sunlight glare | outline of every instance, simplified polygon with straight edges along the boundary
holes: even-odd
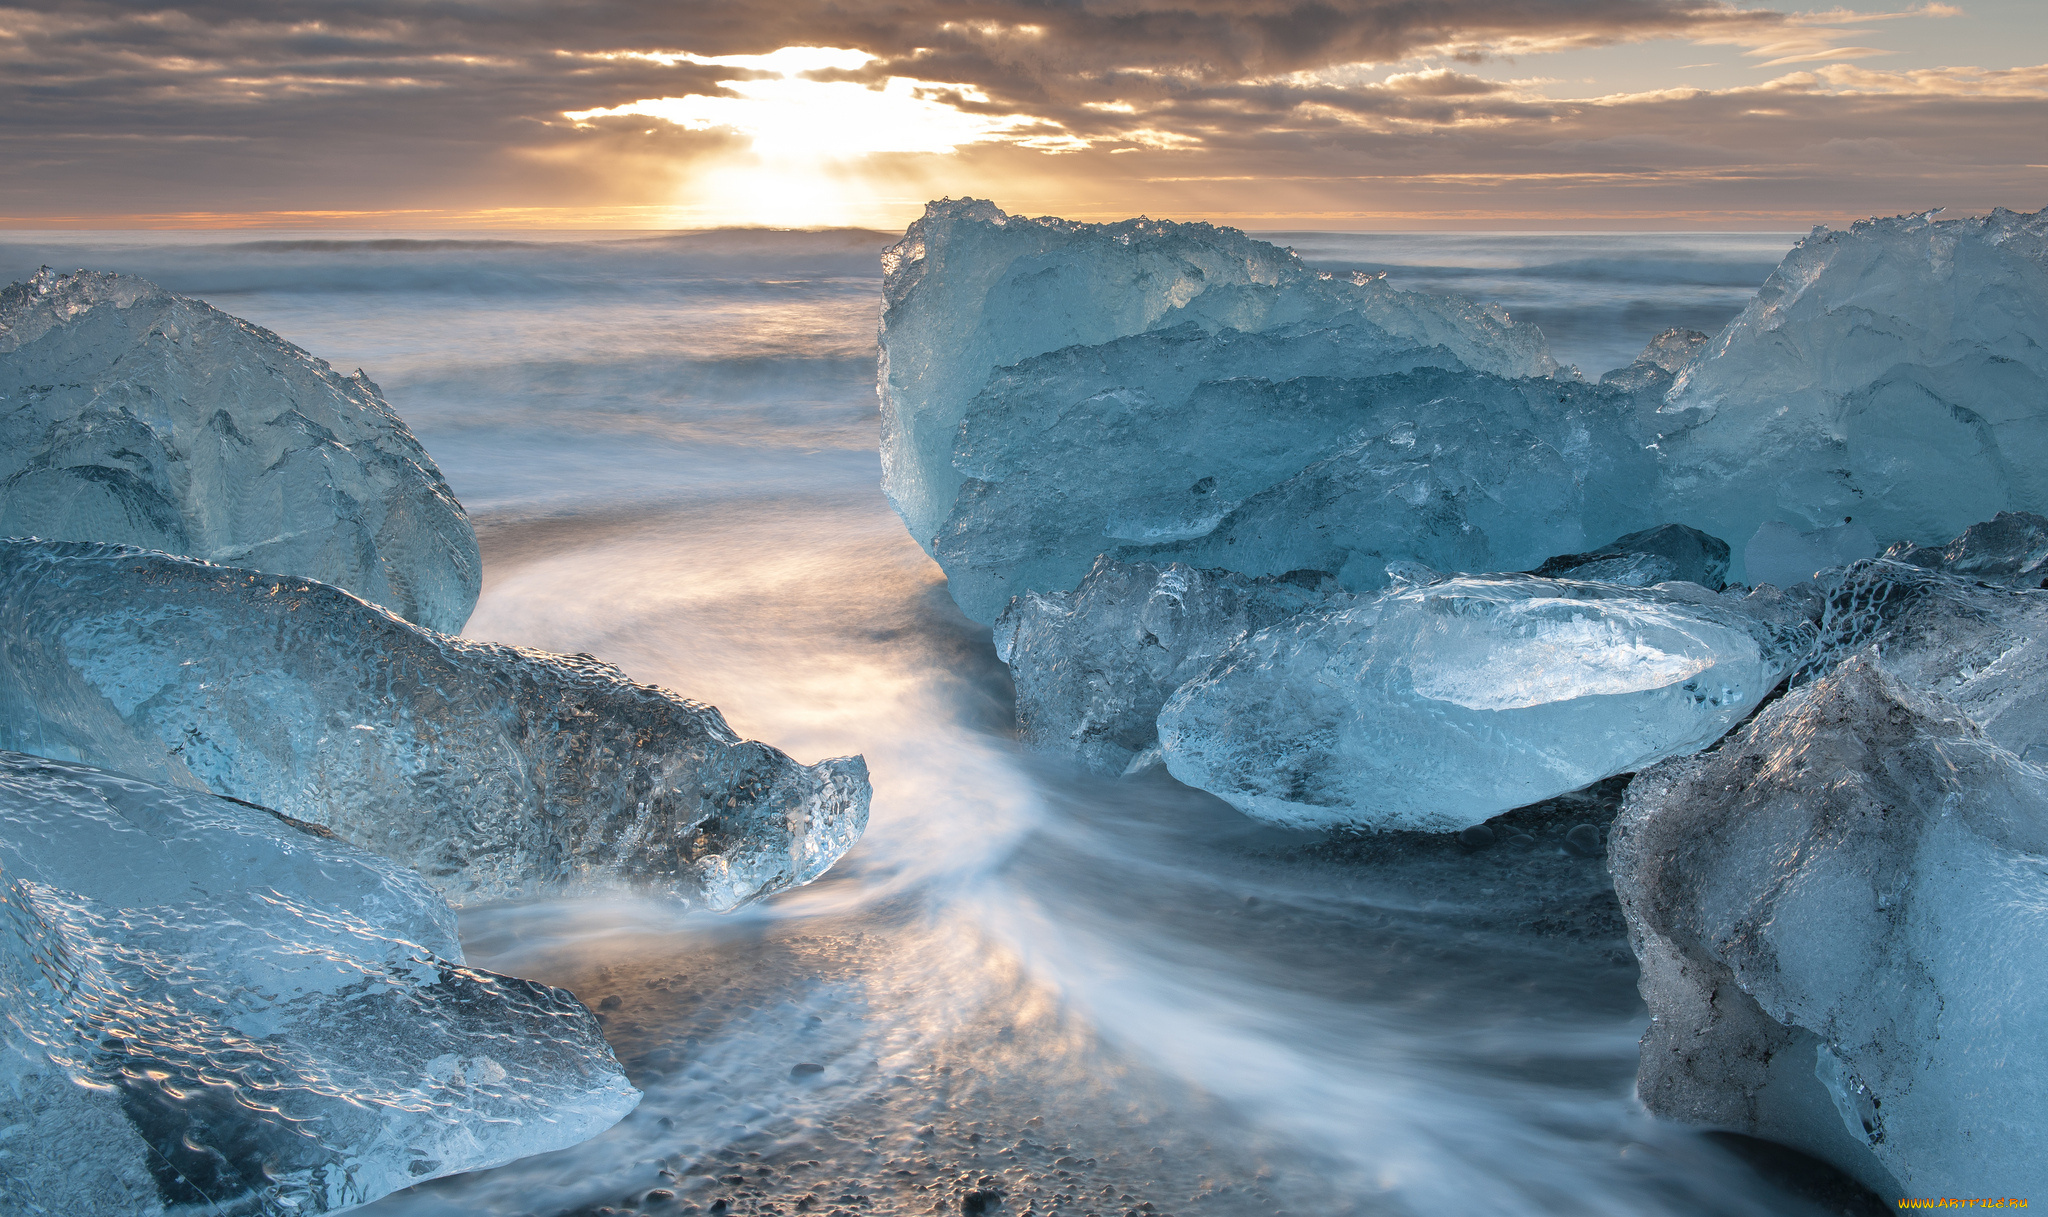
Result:
[[[991,99],[977,87],[890,76],[878,83],[809,79],[805,72],[860,69],[876,59],[867,52],[844,48],[788,47],[760,55],[703,56],[685,52],[629,52],[614,57],[737,68],[764,74],[751,79],[718,80],[722,95],[691,94],[638,100],[613,107],[564,112],[580,128],[600,120],[630,116],[656,119],[690,131],[730,130],[749,140],[749,154],[725,158],[694,173],[687,193],[715,213],[754,223],[796,226],[849,222],[849,213],[859,211],[861,160],[880,154],[948,155],[967,145],[1001,141],[1045,152],[1079,151],[1089,145],[1056,122],[1028,115],[975,112],[961,105],[987,105]]]

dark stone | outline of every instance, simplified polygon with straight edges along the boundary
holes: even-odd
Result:
[[[1497,837],[1492,829],[1484,825],[1474,825],[1464,829],[1457,834],[1458,843],[1471,850],[1478,850],[1486,848],[1494,844]]]
[[[1603,851],[1603,845],[1599,828],[1590,824],[1581,824],[1572,828],[1565,836],[1565,846],[1568,851],[1579,857],[1598,857]]]
[[[609,1011],[618,1009],[622,1004],[622,998],[617,995],[607,995],[598,1004],[598,1009],[602,1011]]]
[[[792,1079],[799,1079],[818,1075],[824,1073],[824,1065],[806,1062],[795,1065],[790,1069],[789,1074]]]
[[[1668,579],[1689,581],[1718,592],[1723,587],[1731,558],[1728,542],[1680,524],[1667,524],[1627,535],[1593,551],[1552,557],[1530,573],[1547,578],[1574,578],[1578,569],[1643,554],[1665,560],[1671,569]]]
[[[992,1189],[980,1189],[966,1194],[961,1203],[961,1210],[965,1217],[974,1217],[991,1212],[1001,1204],[1003,1197],[1002,1192]]]

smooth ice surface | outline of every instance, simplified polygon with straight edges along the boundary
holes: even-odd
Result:
[[[616,1124],[638,1100],[589,1011],[565,990],[465,967],[451,909],[413,872],[250,805],[58,761],[0,752],[0,1128],[0,1208],[11,1214],[298,1214],[346,1209],[433,1177],[484,1168],[578,1143]]]
[[[1664,460],[1661,492],[1667,515],[1725,537],[1746,538],[1769,520],[1785,520],[1813,528],[1853,520],[1872,529],[1879,543],[1941,543],[1970,523],[2006,509],[2048,510],[2048,233],[2048,212],[2021,214],[2000,210],[1984,217],[1936,222],[1930,214],[1859,222],[1846,231],[1817,230],[1792,250],[1746,309],[1681,373],[1655,418]]]
[[[1773,1138],[1823,1156],[1894,1196],[2030,1196],[2048,1188],[2041,1095],[2048,1086],[2048,982],[2038,944],[2048,929],[2048,773],[1999,746],[1937,694],[1896,681],[1866,652],[1772,706],[1715,753],[1672,761],[1636,776],[1610,844],[1616,883],[1643,968],[1641,987],[1655,1020],[1643,1044],[1639,1092],[1654,1113]]]
[[[1718,592],[1724,585],[1731,551],[1725,541],[1684,525],[1668,524],[1624,536],[1586,553],[1558,555],[1549,559],[1530,573],[1545,577],[1645,586],[1674,581],[1690,582]]]
[[[2048,518],[2032,512],[2001,512],[1991,520],[1974,524],[1945,546],[1923,546],[1904,541],[1886,550],[1884,558],[1948,573],[1964,579],[2024,588],[2048,587],[2048,570],[2042,569],[2048,561]]]
[[[1805,622],[1774,622],[1688,583],[1644,589],[1513,576],[1467,576],[1396,590],[1358,605],[1308,612],[1248,638],[1168,700],[1158,721],[1166,767],[1177,779],[1221,796],[1248,814],[1281,825],[1448,831],[1713,742],[1760,702],[1811,641]]]
[[[481,562],[470,523],[433,462],[365,374],[345,376],[275,334],[137,277],[88,272],[60,275],[45,270],[0,292],[0,535],[124,543],[335,584],[427,627],[451,633],[461,628],[479,596]]]
[[[1303,571],[1291,576],[1252,578],[1225,571],[1117,562],[1105,556],[1073,592],[1021,595],[1007,607],[994,628],[998,654],[1009,666],[1015,689],[1019,738],[1027,750],[1071,757],[1095,772],[1116,776],[1157,744],[1156,719],[1167,697],[1244,637],[1310,607],[1320,607],[1343,594],[1326,573]]]
[[[1753,584],[1786,587],[1813,580],[1820,572],[1842,567],[1876,555],[1880,545],[1868,524],[1853,520],[1817,529],[1803,530],[1782,521],[1768,521],[1761,525],[1744,546],[1743,555],[1747,580]]]
[[[1056,365],[1099,380],[1105,373],[1088,352],[1061,352],[998,374],[961,423],[957,467],[970,476],[933,546],[957,602],[975,619],[989,621],[1014,594],[1071,589],[1105,550],[1119,559],[1277,575],[1303,568],[1329,571],[1354,592],[1384,588],[1388,562],[1415,561],[1442,570],[1515,570],[1649,523],[1641,490],[1655,479],[1654,461],[1636,427],[1638,400],[1623,391],[1588,384],[1434,369],[1364,378],[1301,377],[1283,380],[1269,353],[1296,339],[1260,336],[1218,343],[1241,354],[1230,378],[1202,383],[1184,403],[1106,387],[1078,400]],[[1127,344],[1165,346],[1174,335],[1149,335]]]
[[[1461,366],[1513,376],[1548,375],[1556,370],[1539,331],[1461,298],[1397,291],[1373,274],[1338,276],[1311,270],[1290,252],[1227,228],[1141,219],[1101,225],[1007,215],[990,202],[965,199],[934,202],[885,255],[880,364],[884,487],[914,536],[928,551],[965,477],[954,466],[955,430],[994,372],[1034,356],[1192,324],[1204,336],[1285,329],[1336,330],[1355,357],[1367,358],[1403,349],[1439,347]],[[1144,359],[1119,368],[1126,348],[1105,350],[1092,357],[1109,371],[1111,386],[1149,394]],[[1193,369],[1197,380],[1237,375],[1227,345],[1213,353],[1197,338],[1179,348],[1181,362],[1215,363],[1212,375]]]
[[[443,636],[411,625],[334,587],[117,546],[1,540],[0,554],[0,744],[263,803],[419,870],[459,903],[544,891],[632,886],[720,910],[817,878],[861,836],[870,796],[865,763],[856,756],[801,766],[777,749],[737,737],[716,709],[637,682],[587,655],[564,656]]]

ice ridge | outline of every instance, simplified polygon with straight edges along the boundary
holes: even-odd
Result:
[[[775,748],[737,737],[714,708],[635,681],[589,656],[563,656],[439,635],[318,581],[230,568],[119,545],[0,540],[0,747],[87,763],[267,805],[418,870],[459,904],[550,891],[633,887],[718,910],[815,879],[858,840],[868,817],[866,764],[856,756],[800,765]]]

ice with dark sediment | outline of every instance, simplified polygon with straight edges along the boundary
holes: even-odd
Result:
[[[2022,214],[2000,209],[1982,217],[1943,221],[1930,214],[1861,221],[1845,231],[1818,229],[1790,252],[1741,315],[1682,369],[1650,424],[1661,434],[1662,472],[1657,489],[1663,515],[1738,541],[1772,520],[1805,530],[1840,524],[1846,517],[1872,530],[1878,541],[1935,544],[2002,510],[2048,511],[2048,340],[2048,211]]]
[[[1133,398],[1186,396],[1177,383],[1271,374],[1247,369],[1241,336],[1273,331],[1332,346],[1331,359],[1372,361],[1397,352],[1432,350],[1455,365],[1509,376],[1548,375],[1557,370],[1539,330],[1459,298],[1398,291],[1372,275],[1337,277],[1311,270],[1291,253],[1232,229],[1140,219],[1100,225],[1007,215],[990,202],[965,199],[934,202],[884,256],[884,311],[880,335],[884,486],[915,539],[929,550],[967,475],[954,467],[956,434],[963,418],[998,370],[1066,348],[1103,348],[1087,356],[1075,350],[1062,371],[1078,384],[1083,364],[1100,372],[1098,389],[1121,390]],[[1192,325],[1166,361],[1148,344],[1108,343]],[[1162,367],[1171,367],[1172,383],[1149,381]],[[1073,407],[1096,389],[1061,405]]]
[[[0,535],[127,543],[265,571],[322,579],[435,630],[455,632],[465,623],[478,597],[481,574],[475,533],[438,469],[367,375],[344,376],[278,335],[136,277],[90,272],[60,275],[46,270],[0,291]]]
[[[1025,364],[998,375],[961,424],[956,467],[969,476],[932,547],[957,602],[972,617],[989,621],[1014,594],[1072,588],[1102,551],[1127,561],[1229,569],[1257,576],[1326,569],[1353,592],[1384,588],[1388,562],[1415,561],[1442,570],[1515,570],[1644,525],[1641,488],[1655,479],[1654,459],[1637,428],[1639,402],[1627,392],[1575,382],[1521,379],[1437,368],[1366,378],[1264,376],[1262,358],[1249,358],[1233,378],[1202,383],[1188,400],[1171,405],[1111,390],[1080,400]],[[1264,337],[1217,344],[1250,353],[1269,346]],[[1048,362],[1086,356],[1064,351]]]
[[[1845,660],[1861,654],[1902,688],[1941,698],[1950,711],[1966,718],[1992,742],[2031,763],[2048,762],[2048,642],[2048,595],[1981,583],[1898,561],[1869,559],[1832,577],[1815,651],[1794,683],[1819,679]]]
[[[1367,601],[1302,612],[1241,642],[1167,700],[1157,723],[1166,768],[1180,781],[1212,792],[1256,818],[1288,826],[1455,831],[1505,811],[1711,744],[1761,702],[1811,646],[1813,626],[1775,601],[1749,612],[1743,599],[1682,582],[1642,588],[1521,576],[1461,576],[1406,585]]]
[[[1302,570],[1286,576],[1253,578],[1225,571],[1117,562],[1104,556],[1072,592],[1026,593],[1008,605],[994,627],[998,655],[1009,665],[1016,692],[1016,722],[1026,750],[1072,758],[1091,771],[1113,776],[1157,751],[1157,717],[1168,696],[1248,634],[1344,595],[1327,573]]]
[[[23,1215],[234,1213],[271,1217],[345,1210],[422,1181],[574,1145],[617,1123],[639,1099],[601,1035],[594,1015],[566,991],[465,966],[452,910],[413,872],[256,806],[60,761],[0,752],[0,1127],[0,1210]]]
[[[719,911],[816,878],[858,840],[868,817],[869,784],[859,756],[802,765],[775,748],[736,736],[715,708],[630,679],[589,656],[563,656],[439,635],[318,581],[229,568],[118,545],[0,540],[0,747],[70,759],[270,806],[418,870],[458,904],[542,892],[634,887]]]
[[[1586,553],[1555,555],[1529,573],[1544,577],[1645,586],[1666,582],[1690,582],[1718,592],[1724,586],[1731,556],[1727,542],[1684,525],[1668,524],[1626,535]]]
[[[2048,986],[2038,945],[2048,924],[2048,773],[2004,746],[1930,684],[1915,684],[1873,643],[1775,704],[1713,753],[1668,761],[1636,775],[1610,843],[1612,865],[1653,1020],[1642,1046],[1638,1091],[1651,1111],[1668,1118],[1767,1137],[1830,1161],[1888,1196],[2030,1196],[2048,1187],[2039,1096],[2048,1085]],[[1977,589],[2012,606],[2041,595]],[[1965,665],[1982,650],[1952,657]]]

